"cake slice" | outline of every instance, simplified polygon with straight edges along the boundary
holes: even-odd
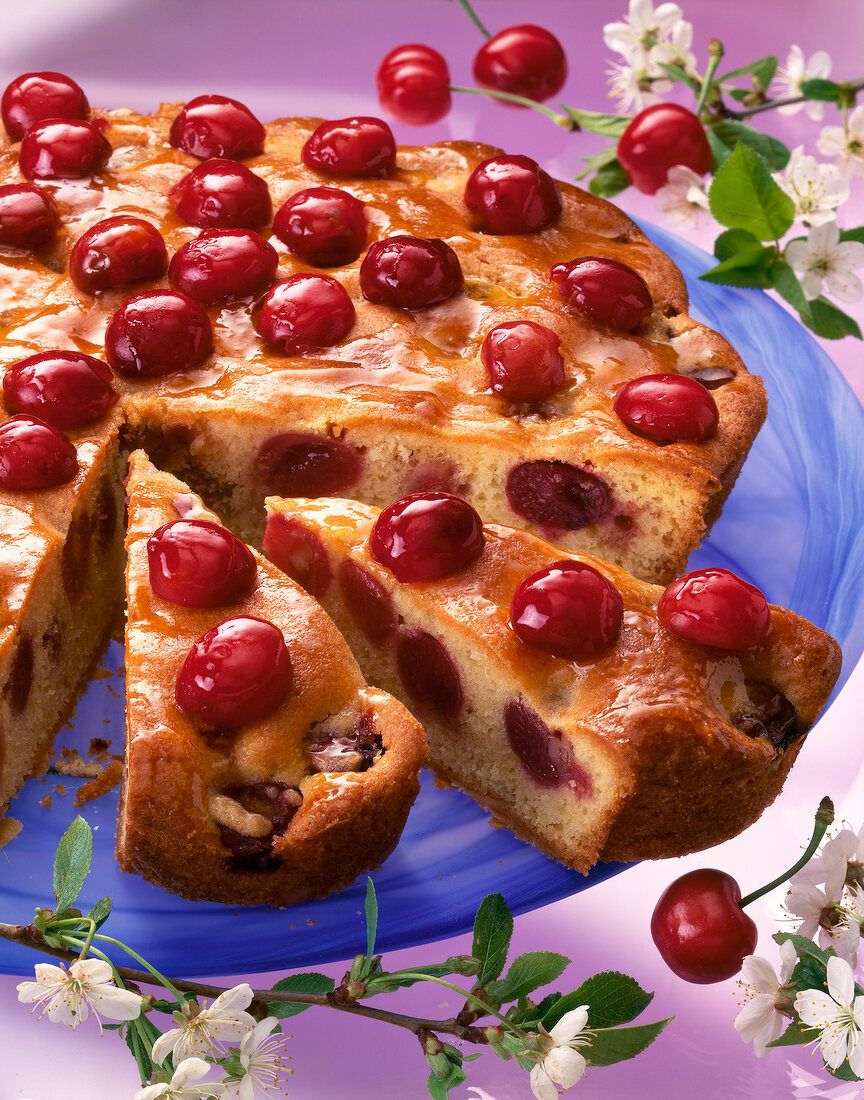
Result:
[[[327,895],[350,884],[357,875],[379,866],[395,846],[419,788],[418,773],[427,752],[422,727],[397,700],[368,685],[333,622],[305,591],[230,534],[181,481],[152,467],[141,451],[130,459],[127,547],[127,742],[116,851],[120,867],[184,897],[236,904],[287,904]]]
[[[766,604],[761,592],[720,570],[720,597],[731,586],[735,598],[720,609],[720,634],[713,614],[689,616],[708,631],[699,642],[675,615],[701,576],[663,591],[593,557],[570,555],[534,535],[496,524],[483,526],[468,504],[443,494],[418,494],[385,510],[345,500],[269,500],[264,552],[323,602],[343,632],[366,674],[412,706],[426,727],[431,767],[442,782],[464,789],[518,836],[583,873],[596,861],[676,856],[726,840],[754,821],[776,795],[840,672],[840,650],[830,637],[792,612]],[[561,587],[564,573],[591,583],[571,598]]]

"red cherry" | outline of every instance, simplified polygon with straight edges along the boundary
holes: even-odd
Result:
[[[508,401],[523,402],[536,402],[548,397],[562,389],[566,382],[563,361],[558,350],[561,340],[557,334],[543,325],[528,321],[502,323],[488,332],[481,347],[481,357],[488,374],[491,390],[496,396]]]
[[[303,146],[302,158],[307,167],[338,177],[386,178],[395,172],[396,143],[391,130],[384,121],[373,117],[355,116],[349,118],[325,122],[319,125]]]
[[[379,100],[386,111],[403,123],[419,126],[432,124],[446,116],[451,106],[450,77],[447,62],[440,53],[426,46],[412,44],[395,48],[386,55],[379,66],[376,77]]]
[[[396,501],[380,513],[372,529],[369,544],[372,557],[391,571],[402,582],[435,580],[459,571],[475,560],[482,552],[485,543],[481,518],[467,502],[455,496],[439,492],[413,494]]]
[[[269,345],[283,342],[287,354],[294,355],[338,344],[353,327],[356,315],[353,303],[342,285],[330,276],[318,274],[296,274],[276,284],[267,294],[255,324],[256,330]]]
[[[77,83],[66,75],[54,72],[35,72],[21,75],[10,83],[3,93],[0,105],[4,127],[12,141],[20,140],[31,126],[46,119],[86,119],[89,112],[89,104],[83,91]]]
[[[358,451],[346,440],[315,433],[294,432],[281,434],[268,438],[260,447],[255,460],[256,477],[268,492],[285,497],[311,497],[340,495],[355,485],[363,472],[364,460]]]
[[[29,249],[37,248],[53,239],[59,225],[59,218],[55,204],[46,191],[34,184],[9,184],[0,186],[0,244]]]
[[[653,194],[666,184],[669,170],[676,165],[686,166],[701,176],[711,170],[712,152],[703,125],[695,114],[683,106],[665,102],[650,106],[635,116],[619,139],[617,151],[618,160],[633,185],[642,192]]]
[[[246,106],[237,100],[217,95],[203,95],[190,100],[172,122],[169,137],[170,144],[193,156],[203,159],[214,157],[240,158],[256,156],[262,152],[266,135],[264,127]]]
[[[198,237],[182,246],[171,260],[168,276],[179,290],[195,301],[210,304],[256,296],[272,283],[278,266],[278,256],[274,248],[253,231],[245,229],[213,229],[203,231]]]
[[[544,229],[558,218],[563,207],[558,184],[530,157],[519,155],[501,155],[486,160],[477,166],[469,177],[465,187],[464,200],[475,221],[475,227],[484,232],[502,235],[531,233]]]
[[[90,122],[77,120],[49,119],[33,126],[27,131],[22,140],[19,158],[19,167],[25,177],[33,179],[77,179],[95,175],[104,168],[112,154],[112,147],[100,129]]]
[[[592,658],[608,650],[618,638],[623,615],[623,601],[620,592],[594,568],[578,561],[562,560],[533,573],[520,584],[511,602],[510,623],[520,642],[567,660]]]
[[[233,729],[256,722],[269,714],[283,702],[290,690],[293,678],[291,660],[281,630],[271,622],[252,617],[238,617],[223,622],[207,631],[191,648],[178,674],[175,693],[177,706],[187,714],[198,715],[203,723],[210,727]]]
[[[194,368],[209,355],[213,347],[210,320],[199,305],[183,294],[167,290],[157,290],[129,298],[113,316],[106,333],[105,344],[106,357],[115,371],[128,377],[159,377]]]
[[[111,384],[113,376],[105,363],[81,352],[73,351],[46,351],[12,364],[3,377],[3,398],[7,409],[15,413],[29,413],[37,416],[54,427],[63,430],[80,428],[90,425],[104,415],[119,399]]]
[[[504,726],[510,746],[531,778],[541,787],[552,788],[566,784],[576,796],[585,797],[592,793],[593,785],[589,775],[574,759],[570,745],[557,731],[553,732],[533,710],[520,700],[508,703],[504,712]]]
[[[367,227],[364,204],[348,192],[333,187],[316,187],[300,191],[286,201],[274,217],[273,231],[291,253],[313,266],[332,267],[351,263],[359,257],[366,245]]]
[[[673,581],[660,598],[657,613],[659,622],[675,635],[700,644],[728,650],[746,649],[758,644],[768,635],[771,625],[770,608],[763,592],[730,571],[719,566],[687,572]]]
[[[0,425],[0,488],[16,491],[44,489],[67,483],[75,477],[79,469],[76,449],[65,435],[41,419],[28,415],[14,415]]]
[[[408,694],[417,706],[434,712],[450,721],[457,718],[463,707],[464,697],[458,670],[443,644],[428,633],[420,631],[403,636],[398,643],[396,658],[399,676]]]
[[[79,289],[91,294],[125,284],[148,279],[159,279],[166,272],[168,265],[167,250],[161,234],[151,223],[135,217],[121,215],[105,219],[97,223],[84,233],[75,244],[70,255],[70,277]]]
[[[271,513],[268,518],[263,543],[264,553],[272,563],[303,587],[309,594],[316,598],[322,596],[330,584],[332,576],[326,549],[318,536],[296,519],[287,517],[279,513]]]
[[[713,436],[720,418],[716,404],[707,388],[695,380],[678,374],[659,374],[640,377],[627,383],[618,391],[614,403],[614,411],[627,427],[643,434],[656,441],[678,441],[701,442]]]
[[[737,903],[741,900],[741,889],[731,876],[716,869],[699,869],[683,875],[669,886],[658,901],[651,920],[652,937],[664,961],[676,975],[689,982],[703,984],[718,982],[732,977],[740,971],[744,957],[754,952],[758,936],[756,925]]]
[[[398,616],[392,600],[383,585],[365,569],[350,560],[341,562],[339,570],[339,581],[342,597],[346,608],[355,624],[371,642],[381,645],[393,632],[398,624]]]
[[[370,247],[360,267],[360,285],[364,297],[373,303],[389,305],[408,310],[425,308],[441,303],[459,292],[465,283],[458,256],[449,245],[438,239],[430,240],[407,236],[395,236],[377,242]]]
[[[216,158],[200,164],[177,183],[168,194],[179,216],[188,223],[203,228],[257,228],[264,225],[270,220],[272,206],[267,182],[244,165],[234,160]]]
[[[611,504],[610,492],[605,482],[596,474],[557,460],[538,460],[518,464],[509,471],[506,487],[508,502],[515,513],[544,530],[577,530],[601,520],[608,514]]]
[[[238,602],[248,595],[256,581],[257,567],[254,556],[245,544],[225,528],[213,522],[198,520],[179,520],[161,526],[147,541],[147,551],[150,583],[156,595],[175,604],[192,607],[218,607]]]
[[[518,25],[503,30],[488,40],[476,54],[473,67],[474,79],[482,86],[540,101],[546,100],[559,92],[567,78],[567,63],[565,54],[558,39],[545,29],[532,25]]]
[[[645,281],[635,270],[621,262],[601,257],[586,257],[554,265],[550,275],[564,298],[594,321],[625,332],[633,331],[650,315],[654,307],[652,295]]]

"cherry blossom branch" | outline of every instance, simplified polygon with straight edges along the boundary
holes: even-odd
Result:
[[[756,114],[788,105],[793,105],[810,101],[811,97],[801,95],[779,99],[769,99],[762,103],[749,108],[738,110],[723,106],[723,116],[737,120],[744,120]],[[851,94],[864,90],[864,78],[858,80],[845,83]]]

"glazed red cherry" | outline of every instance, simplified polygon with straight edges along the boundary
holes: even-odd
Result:
[[[266,181],[242,164],[234,160],[214,158],[199,165],[183,178],[171,189],[169,196],[179,216],[188,223],[203,228],[257,228],[264,225],[270,220],[272,205]]]
[[[170,144],[193,156],[203,159],[214,157],[241,158],[256,156],[262,152],[266,134],[263,126],[247,107],[239,101],[219,95],[203,95],[190,100],[172,122],[169,137]]]
[[[455,573],[475,560],[482,552],[485,542],[480,517],[470,504],[458,497],[439,492],[415,494],[401,498],[382,511],[375,522],[370,537],[370,551],[373,559],[387,568],[402,582],[434,580]]]
[[[274,512],[269,515],[264,535],[263,550],[268,559],[315,598],[321,597],[330,585],[332,574],[326,549],[318,536],[297,519]]]
[[[268,344],[284,343],[285,350],[290,356],[335,345],[345,337],[354,325],[355,313],[353,303],[342,285],[330,276],[315,274],[297,274],[277,284],[267,294],[255,324],[256,330]]]
[[[302,158],[307,167],[336,177],[385,178],[392,175],[395,169],[396,143],[390,127],[382,120],[365,115],[321,123],[303,145]]]
[[[562,560],[531,574],[520,585],[511,601],[510,621],[515,634],[524,644],[564,659],[592,658],[608,650],[618,638],[623,615],[623,602],[620,592],[594,568],[578,561]]]
[[[459,292],[465,283],[458,256],[449,245],[438,239],[425,239],[407,236],[395,236],[377,242],[370,247],[360,267],[360,285],[364,297],[372,303],[389,305],[408,310],[425,308],[441,303]]]
[[[450,76],[446,61],[440,53],[426,46],[412,44],[395,48],[386,55],[379,66],[376,77],[379,101],[386,111],[402,123],[418,126],[429,125],[445,117],[451,107]]]
[[[519,25],[505,29],[488,40],[475,56],[473,71],[475,80],[482,86],[540,101],[550,98],[562,88],[567,76],[566,57],[558,39],[545,29],[532,25]]]
[[[66,483],[74,478],[78,471],[78,461],[75,447],[62,432],[40,419],[29,415],[15,415],[0,424],[0,488],[16,491],[45,489]]]
[[[128,377],[152,377],[163,376],[194,368],[208,356],[213,348],[210,320],[199,305],[183,294],[167,290],[157,290],[129,298],[113,316],[106,333],[105,344],[106,357],[114,370]]]
[[[618,160],[633,185],[642,192],[653,194],[666,184],[669,170],[676,165],[686,166],[701,176],[711,170],[712,152],[703,125],[695,114],[684,107],[673,103],[658,103],[647,108],[635,116],[619,139],[617,150]]]
[[[501,155],[486,160],[477,166],[469,177],[465,187],[464,200],[474,219],[475,227],[483,232],[501,235],[531,233],[544,229],[558,218],[563,207],[558,184],[530,157],[519,155]]]
[[[46,244],[55,237],[60,222],[55,204],[46,191],[34,184],[8,184],[0,186],[0,245],[8,245],[19,248],[34,249]]]
[[[634,270],[621,262],[601,257],[586,257],[554,265],[550,275],[565,299],[594,321],[625,332],[634,331],[651,313],[654,306],[652,295],[643,278]]]
[[[161,526],[147,541],[147,550],[150,584],[157,596],[178,605],[194,607],[218,607],[238,602],[248,595],[256,581],[257,569],[254,557],[246,545],[225,528],[213,522],[198,520],[178,520]]]
[[[502,323],[488,332],[481,347],[481,357],[487,372],[492,393],[504,400],[518,402],[536,402],[548,397],[562,389],[566,382],[563,361],[558,350],[561,341],[557,334],[543,325],[528,321]]]
[[[293,678],[291,660],[281,630],[271,622],[252,617],[238,617],[223,622],[209,630],[193,645],[185,659],[177,678],[175,696],[178,707],[187,714],[197,715],[206,726],[224,729],[235,729],[266,717],[282,703],[290,690]]]
[[[706,387],[694,379],[675,374],[647,375],[628,382],[618,391],[614,403],[614,411],[627,427],[660,442],[686,441],[691,442],[702,442],[714,435],[719,419],[716,403]]]
[[[730,571],[719,567],[711,567],[685,573],[672,583],[661,596],[657,610],[659,622],[671,632],[690,641],[727,650],[745,649],[756,645],[769,634],[771,623],[770,608],[764,594],[757,588]]]
[[[78,120],[49,119],[35,125],[29,129],[22,140],[19,158],[19,166],[23,175],[31,179],[77,179],[95,175],[105,167],[112,153],[112,147],[100,129],[90,122]]]
[[[169,278],[179,290],[197,302],[210,304],[256,296],[272,283],[278,266],[278,256],[274,248],[253,231],[245,229],[214,229],[203,231],[198,237],[182,246],[170,261]]]
[[[94,357],[75,351],[46,351],[12,364],[3,377],[3,400],[10,412],[32,414],[56,428],[67,430],[88,426],[104,415],[118,401],[118,395],[112,387],[112,374],[107,365]]]
[[[10,83],[3,93],[0,105],[4,127],[12,141],[20,140],[31,126],[46,119],[86,119],[89,112],[89,104],[83,91],[77,83],[66,75],[55,72],[35,72],[21,75]]]
[[[78,288],[90,294],[141,280],[162,278],[168,267],[167,250],[161,234],[151,223],[135,217],[121,215],[105,219],[95,224],[76,241],[70,256],[70,277]]]
[[[273,231],[291,253],[313,266],[330,267],[351,263],[359,257],[366,245],[367,227],[364,204],[348,192],[333,187],[316,187],[300,191],[287,200],[274,216]]]
[[[266,491],[284,497],[310,497],[344,495],[359,481],[364,468],[364,460],[359,451],[343,438],[333,438],[324,434],[305,432],[286,432],[271,437],[262,443],[255,457],[255,470],[257,478]]]
[[[744,956],[754,953],[758,934],[756,925],[737,903],[741,900],[740,887],[730,875],[716,869],[701,869],[685,874],[670,885],[658,901],[651,920],[652,937],[663,959],[674,973],[688,982],[706,984],[722,981],[732,977],[740,971]]]

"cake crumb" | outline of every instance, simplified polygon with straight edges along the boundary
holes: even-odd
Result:
[[[49,792],[42,797],[39,801],[39,805],[46,809],[50,809],[53,801],[53,795]]]
[[[101,770],[100,774],[79,788],[74,801],[74,806],[78,808],[108,792],[120,783],[122,775],[122,760],[114,759],[108,766]]]
[[[22,823],[13,818],[8,817],[0,820],[0,848],[2,848],[19,834],[22,828]]]

